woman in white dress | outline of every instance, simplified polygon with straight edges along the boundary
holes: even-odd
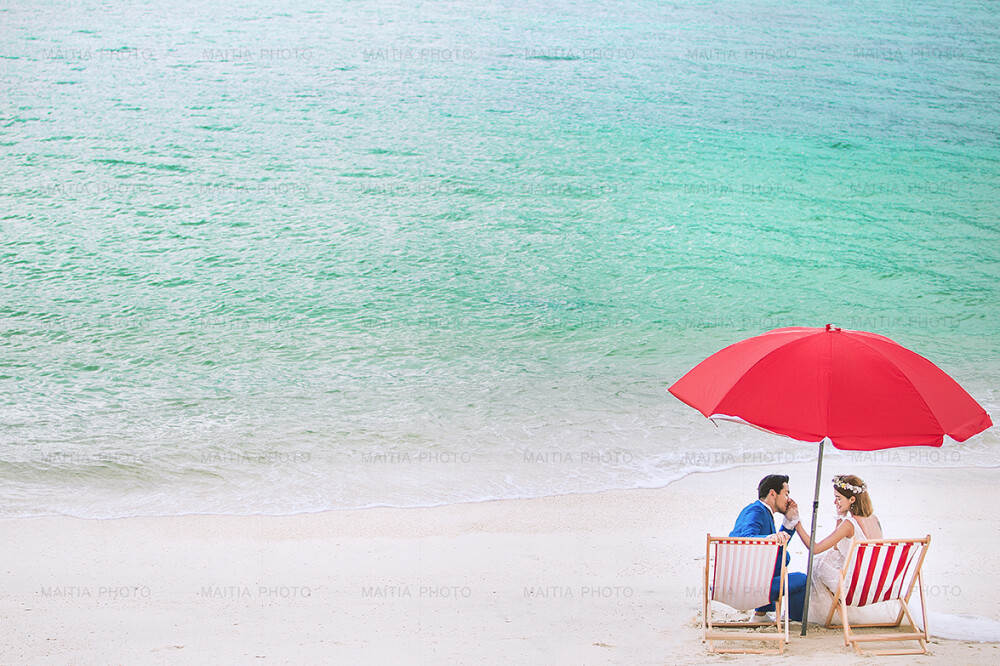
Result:
[[[810,590],[809,617],[811,621],[822,624],[826,622],[839,582],[839,576],[854,541],[883,539],[882,529],[878,519],[874,514],[872,503],[865,483],[855,475],[839,475],[833,478],[834,502],[837,513],[837,525],[832,534],[817,542],[814,548],[813,576]],[[850,621],[859,623],[885,621],[887,609],[874,607],[870,608],[853,608],[849,610]],[[806,545],[810,542],[809,535],[800,522],[795,529]]]

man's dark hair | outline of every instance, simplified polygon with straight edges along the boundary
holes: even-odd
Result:
[[[770,490],[774,490],[778,495],[782,491],[784,484],[788,482],[789,478],[787,475],[775,475],[765,476],[760,482],[758,486],[758,497],[762,500],[768,496]]]

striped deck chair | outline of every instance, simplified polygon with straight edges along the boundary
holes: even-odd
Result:
[[[924,589],[921,568],[930,540],[930,535],[921,539],[870,540],[854,542],[840,574],[840,582],[826,622],[826,627],[832,627],[835,612],[839,609],[845,637],[845,645],[852,645],[860,655],[874,655],[927,654],[926,643],[929,639]],[[859,607],[891,602],[898,602],[900,608],[895,621],[869,624],[848,623],[847,612],[848,607]],[[918,646],[902,649],[861,650],[860,642],[917,641]],[[915,586],[919,586],[923,631],[918,629],[907,605]],[[909,626],[908,631],[876,634],[858,634],[853,629],[859,627],[900,627],[905,616]]]
[[[754,538],[714,537],[707,535],[704,592],[703,619],[703,634],[711,652],[773,654],[782,654],[788,639],[788,610],[785,595],[788,586],[783,546],[776,538]],[[754,622],[713,621],[712,601],[719,602],[737,610],[749,610],[768,605],[774,572],[779,557],[781,562],[779,595],[775,604],[774,621]],[[764,643],[757,648],[717,648],[712,641],[759,641]],[[741,628],[755,628],[751,631],[719,631],[720,628]],[[778,645],[773,648],[764,648],[771,641]],[[774,628],[775,632],[761,630],[765,628]]]

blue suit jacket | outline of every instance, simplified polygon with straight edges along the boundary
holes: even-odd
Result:
[[[735,526],[728,536],[732,537],[763,537],[772,535],[776,533],[774,518],[767,506],[758,500],[747,506],[743,509],[737,518]],[[795,532],[794,528],[782,528],[780,529],[791,537]],[[776,562],[775,571],[775,576],[780,575],[780,562]],[[790,556],[786,551],[786,565],[790,560]]]

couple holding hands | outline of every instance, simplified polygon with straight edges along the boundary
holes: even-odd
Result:
[[[825,618],[833,601],[833,593],[837,590],[838,576],[854,541],[883,538],[881,526],[873,511],[866,484],[858,477],[851,475],[839,475],[833,478],[834,500],[838,516],[837,526],[829,536],[816,542],[812,550],[815,560],[809,614],[811,618]],[[743,508],[729,537],[762,537],[776,535],[785,544],[797,533],[808,548],[811,537],[800,521],[798,506],[789,496],[788,475],[768,475],[758,484],[758,500]],[[794,621],[802,620],[807,575],[799,572],[788,572],[788,590],[789,618]],[[780,561],[776,565],[771,590],[771,605],[757,609],[754,620],[762,620],[767,612],[773,611],[779,588]],[[775,533],[774,513],[782,514],[782,527]],[[786,552],[786,564],[791,557]]]

